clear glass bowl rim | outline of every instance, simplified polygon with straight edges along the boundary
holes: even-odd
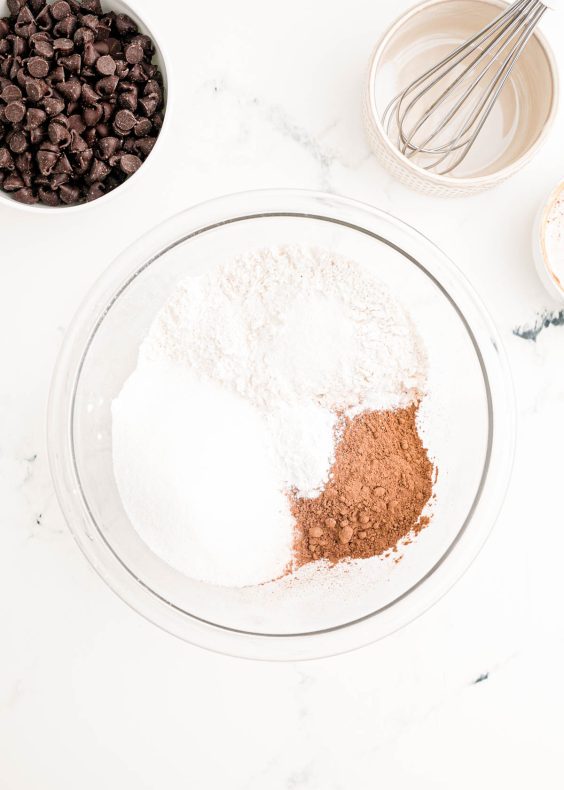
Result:
[[[342,653],[383,638],[419,616],[443,596],[469,567],[488,537],[504,499],[512,467],[515,438],[515,403],[509,367],[498,332],[474,290],[452,261],[435,244],[417,230],[388,213],[361,202],[320,192],[283,189],[236,193],[190,207],[157,225],[118,255],[91,289],[70,325],[54,373],[48,408],[48,449],[51,472],[57,496],[72,535],[96,571],[125,602],[156,625],[190,643],[227,655],[268,660],[303,660]],[[469,332],[481,364],[489,400],[490,418],[489,452],[481,487],[472,510],[450,548],[424,578],[388,607],[350,623],[320,632],[288,635],[265,635],[236,631],[198,619],[161,597],[130,572],[99,532],[83,494],[74,458],[72,421],[76,389],[89,345],[110,307],[137,275],[179,241],[226,223],[269,216],[284,215],[333,221],[386,242],[424,270],[452,303]],[[386,237],[377,232],[380,224],[386,224]]]

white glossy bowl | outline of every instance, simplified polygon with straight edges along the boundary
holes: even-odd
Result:
[[[547,226],[552,209],[555,203],[564,198],[564,181],[558,184],[552,191],[546,202],[542,205],[537,214],[533,228],[533,256],[536,268],[540,278],[548,293],[559,302],[564,303],[564,282],[557,275],[553,267],[549,254],[546,242]],[[563,233],[564,231],[564,220],[563,222]]]
[[[425,193],[443,196],[463,196],[475,194],[500,184],[519,170],[535,156],[550,131],[557,111],[559,88],[557,66],[551,49],[538,29],[523,52],[500,96],[492,114],[458,175],[438,175],[420,167],[402,154],[388,136],[381,122],[381,115],[391,99],[407,84],[498,15],[506,4],[497,0],[430,0],[414,7],[399,18],[380,40],[372,55],[365,87],[363,107],[364,123],[370,144],[380,161],[402,182]]]
[[[49,458],[58,498],[74,537],[98,573],[128,603],[159,626],[188,641],[216,651],[262,659],[297,660],[343,652],[386,636],[426,610],[459,578],[485,542],[504,496],[513,454],[514,414],[511,380],[499,338],[476,295],[448,257],[418,232],[391,216],[369,206],[332,195],[287,190],[231,195],[188,209],[155,228],[126,250],[108,269],[82,305],[67,336],[52,385],[48,425]],[[155,316],[180,280],[194,276],[238,254],[258,247],[293,243],[318,245],[357,261],[374,273],[399,296],[421,331],[429,356],[429,413],[434,422],[427,443],[439,466],[433,522],[404,551],[401,563],[377,561],[362,565],[360,574],[347,573],[339,584],[269,585],[241,589],[218,587],[190,579],[167,565],[144,544],[125,513],[113,473],[111,404],[136,365],[139,346]]]
[[[29,205],[18,202],[10,194],[0,188],[0,204],[5,204],[32,213],[68,213],[88,210],[95,206],[105,205],[109,200],[117,194],[122,194],[124,190],[134,184],[139,183],[148,166],[152,166],[155,160],[155,153],[160,150],[170,125],[171,87],[169,63],[165,52],[161,46],[145,13],[142,18],[125,0],[102,0],[102,7],[106,10],[126,14],[136,22],[141,32],[151,37],[155,47],[155,56],[153,60],[159,67],[163,77],[164,97],[164,121],[156,142],[151,152],[140,168],[120,185],[110,192],[93,201],[72,205],[62,205],[50,207],[40,203]],[[0,18],[9,15],[7,0],[0,0]]]

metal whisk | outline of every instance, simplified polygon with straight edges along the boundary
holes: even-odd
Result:
[[[397,135],[397,147],[407,158],[417,158],[417,163],[442,175],[450,173],[465,159],[485,124],[517,61],[550,3],[539,0],[517,0],[487,26],[410,84],[390,102],[381,119],[391,140]]]

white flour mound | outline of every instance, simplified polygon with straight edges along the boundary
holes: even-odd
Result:
[[[351,415],[366,410],[404,407],[421,396],[425,383],[426,359],[409,317],[384,286],[365,267],[314,247],[265,248],[236,258],[180,283],[157,317],[140,349],[139,365],[114,403],[114,471],[125,508],[137,531],[155,553],[190,577],[228,586],[252,585],[275,578],[291,563],[293,521],[284,491],[293,490],[300,496],[315,497],[325,488],[333,461],[339,412]]]

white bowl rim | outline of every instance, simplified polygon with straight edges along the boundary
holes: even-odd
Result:
[[[540,265],[548,280],[542,276],[542,281],[545,286],[552,297],[560,301],[564,300],[564,282],[560,283],[559,279],[555,274],[551,266],[546,246],[546,227],[549,215],[558,198],[562,196],[564,192],[564,179],[558,182],[542,205],[538,213],[534,228],[534,240],[535,242],[534,251],[538,269]]]
[[[546,55],[552,76],[552,100],[550,113],[538,138],[528,150],[511,164],[499,170],[487,175],[459,178],[452,176],[436,174],[419,166],[402,155],[392,143],[383,127],[376,105],[375,90],[376,70],[382,54],[385,48],[402,25],[422,10],[444,3],[450,3],[454,0],[425,0],[411,8],[397,19],[387,30],[380,39],[371,55],[368,82],[370,114],[382,138],[382,142],[397,161],[403,166],[418,174],[420,178],[442,187],[474,187],[500,183],[520,170],[536,153],[543,145],[552,127],[558,111],[560,78],[554,53],[545,36],[537,27],[534,33]],[[503,8],[508,4],[500,0],[472,0]]]
[[[141,167],[121,184],[109,192],[94,200],[71,205],[48,206],[43,204],[24,204],[16,200],[0,188],[0,203],[30,213],[49,215],[63,214],[67,216],[71,212],[85,211],[105,204],[117,194],[119,194],[135,180],[141,171],[146,170],[146,166],[152,162],[156,150],[162,148],[161,139],[170,126],[170,83],[170,62],[165,49],[160,46],[160,40],[154,35],[149,13],[148,15],[144,10],[142,15],[125,0],[119,0],[119,4],[124,7],[124,12],[140,22],[150,33],[152,39],[158,47],[164,69],[163,75],[166,98],[162,125],[153,148]],[[112,4],[113,0],[101,0],[105,3]]]

